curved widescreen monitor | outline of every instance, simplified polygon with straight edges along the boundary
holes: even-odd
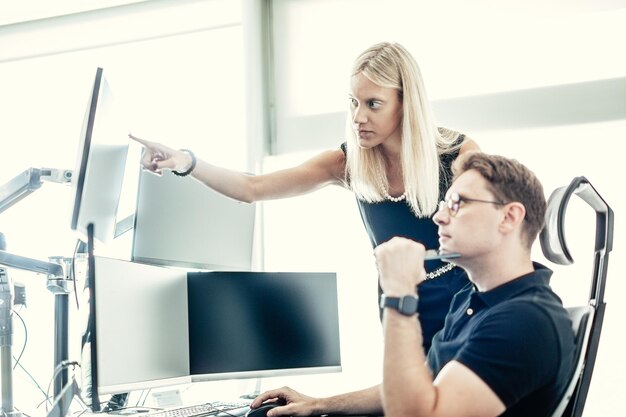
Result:
[[[260,377],[341,371],[336,273],[272,272],[189,272],[187,286],[188,298],[190,372],[194,381]]]
[[[86,242],[88,224],[94,224],[94,238],[101,242],[106,242],[114,238],[118,205],[122,188],[128,150],[128,128],[124,123],[118,108],[114,107],[114,100],[102,68],[98,68],[90,94],[80,136],[75,168],[72,177],[72,187],[74,191],[74,202],[71,223],[71,229],[77,231]]]

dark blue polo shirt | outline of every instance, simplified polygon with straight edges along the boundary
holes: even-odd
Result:
[[[430,367],[436,376],[449,361],[455,360],[465,365],[481,378],[498,396],[508,409],[502,416],[548,416],[552,412],[568,382],[574,363],[574,335],[571,323],[559,297],[550,289],[549,282],[552,271],[534,262],[535,271],[486,292],[480,292],[470,284],[456,295],[446,318],[444,328],[435,335],[427,360]]]

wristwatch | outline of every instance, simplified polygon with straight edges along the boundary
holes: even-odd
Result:
[[[392,297],[382,294],[380,298],[380,308],[385,308],[387,307],[395,309],[402,314],[407,316],[411,316],[417,313],[418,297],[415,295],[406,295],[402,297]]]

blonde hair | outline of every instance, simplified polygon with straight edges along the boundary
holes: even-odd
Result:
[[[382,87],[396,89],[403,106],[401,166],[407,202],[418,217],[429,216],[435,211],[439,200],[440,164],[439,155],[457,150],[460,145],[457,141],[459,133],[436,127],[419,68],[411,54],[402,46],[396,43],[379,43],[368,48],[355,60],[351,76],[362,74],[374,83]],[[389,188],[381,146],[368,149],[359,148],[356,133],[352,129],[348,135],[347,146],[346,177],[357,197],[368,202],[379,202],[385,200],[379,179],[381,175],[382,187]]]

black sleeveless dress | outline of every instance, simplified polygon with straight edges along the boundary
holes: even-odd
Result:
[[[395,202],[391,201],[386,201],[375,203],[369,203],[356,198],[363,222],[373,248],[395,236],[401,236],[421,242],[428,249],[438,249],[438,227],[433,221],[431,216],[419,218],[413,213],[406,201]],[[464,270],[458,267],[454,267],[449,271],[438,277],[423,282],[417,287],[418,297],[418,317],[421,323],[424,351],[428,352],[434,334],[442,328],[453,297],[458,291],[470,282]],[[439,199],[443,199],[452,178],[451,165],[458,155],[458,151],[441,156]],[[425,268],[427,273],[436,270],[446,264],[440,261],[426,261]],[[345,142],[340,147],[346,155],[347,146]],[[464,136],[460,135],[458,141],[462,143]],[[382,291],[379,285],[379,296]]]

